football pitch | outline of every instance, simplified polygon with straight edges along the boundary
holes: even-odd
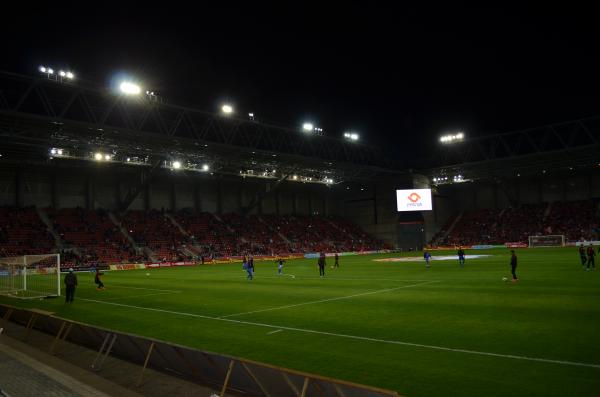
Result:
[[[62,299],[23,301],[1,297],[1,302],[55,311],[58,316],[199,348],[337,378],[395,390],[406,396],[600,396],[600,271],[583,271],[576,248],[517,249],[519,283],[510,283],[509,250],[468,250],[469,255],[489,255],[467,260],[465,267],[460,269],[454,252],[433,251],[432,268],[426,269],[423,261],[384,262],[375,260],[410,255],[400,254],[340,257],[340,269],[332,269],[333,260],[328,258],[325,278],[319,278],[316,260],[297,260],[285,262],[284,275],[278,276],[276,262],[257,262],[254,281],[247,280],[240,264],[107,272],[103,278],[107,290],[96,291],[92,273],[78,273],[79,284],[73,305],[65,305]],[[439,255],[453,255],[451,260],[434,260]]]

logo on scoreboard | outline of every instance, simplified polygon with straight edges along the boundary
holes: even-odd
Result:
[[[409,200],[413,203],[415,203],[421,199],[421,195],[420,197],[417,193],[413,192],[408,197]]]

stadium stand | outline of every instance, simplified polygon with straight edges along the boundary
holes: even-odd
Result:
[[[118,227],[110,220],[106,211],[102,210],[87,210],[80,208],[54,210],[46,209],[47,214],[53,222],[55,229],[59,234],[67,249],[72,248],[72,252],[63,250],[62,263],[83,261],[87,263],[96,262],[101,264],[138,261],[146,259],[143,255],[138,255],[125,236],[120,232]]]
[[[440,238],[441,232],[432,240],[432,245],[441,246],[484,244],[503,244],[507,242],[520,242],[527,243],[529,236],[538,235],[563,234],[568,241],[590,240],[596,235],[593,231],[600,223],[599,200],[584,200],[582,201],[560,202],[533,204],[525,204],[517,208],[495,209],[482,209],[465,212],[450,234],[445,238]]]
[[[293,215],[251,215],[246,217],[233,213],[220,215],[184,210],[169,213],[161,211],[129,211],[122,220],[122,225],[138,247],[147,247],[149,254],[140,253],[127,237],[111,219],[107,211],[76,208],[54,210],[44,209],[61,241],[57,247],[52,235],[34,208],[1,207],[0,212],[0,255],[5,256],[57,252],[61,252],[64,265],[87,263],[102,264],[156,260],[161,261],[239,256],[251,253],[257,255],[273,255],[289,253],[362,251],[391,248],[371,237],[355,224],[343,218]],[[460,218],[452,216],[432,241],[432,245],[502,244],[506,242],[527,242],[530,235],[564,234],[569,241],[592,238],[600,222],[599,200],[526,204],[516,208],[494,209],[482,209],[464,212]],[[453,224],[453,229],[445,236],[446,230]]]
[[[35,209],[31,207],[17,209],[12,207],[0,207],[0,256],[12,256],[55,252],[55,243],[53,237],[48,231],[46,226],[41,220]]]
[[[131,211],[127,213],[123,219],[123,226],[129,231],[130,235],[135,241],[137,245],[150,249],[152,253],[158,260],[167,261],[184,259],[186,255],[182,250],[182,246],[187,244],[188,239],[165,215],[162,211],[153,210],[148,212],[140,211]]]

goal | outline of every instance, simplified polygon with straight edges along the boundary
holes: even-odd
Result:
[[[27,299],[40,298],[54,296],[60,296],[60,254],[47,254],[45,255],[30,255],[0,258],[0,294],[20,298]]]
[[[546,235],[544,236],[529,236],[529,248],[542,247],[556,247],[565,246],[565,235]]]

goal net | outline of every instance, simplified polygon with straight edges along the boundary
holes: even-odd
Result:
[[[529,248],[542,247],[556,247],[565,246],[565,235],[546,235],[544,236],[529,236]]]
[[[46,255],[30,255],[0,258],[0,294],[15,297],[28,299],[52,296],[60,296],[60,254],[48,254]]]

